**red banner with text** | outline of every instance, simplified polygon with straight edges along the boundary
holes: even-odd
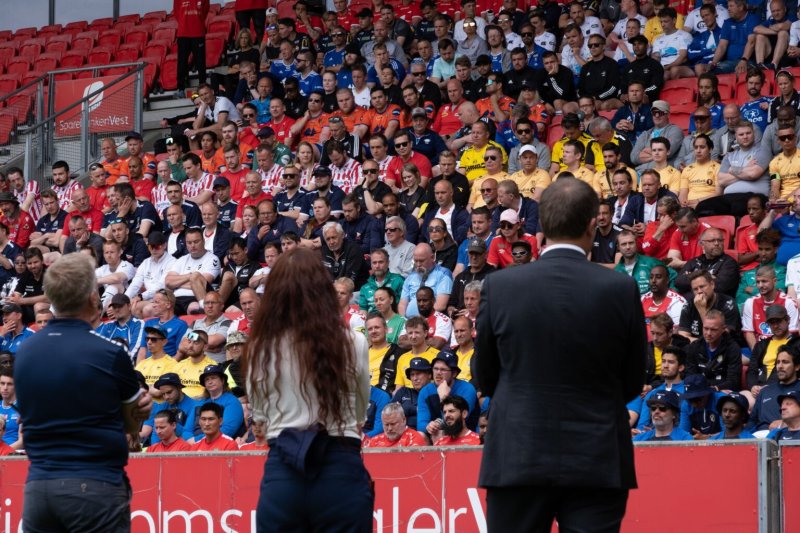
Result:
[[[89,111],[89,133],[111,133],[129,131],[134,128],[135,96],[135,76],[131,76],[108,88],[108,84],[118,79],[118,76],[103,76],[105,77],[86,78],[74,80],[61,80],[56,82],[55,97],[55,112],[59,113],[71,105],[96,92],[88,101]],[[82,106],[78,105],[66,113],[57,117],[55,132],[56,136],[71,136],[80,134],[82,119]]]
[[[690,518],[692,531],[758,531],[758,455],[756,446],[736,446],[716,446],[636,447],[636,458],[639,489],[631,492],[622,532],[670,532],[685,529]],[[137,533],[255,532],[255,512],[265,456],[251,454],[192,455],[154,456],[142,455],[131,458],[128,472],[134,491],[132,506],[132,530]],[[485,493],[476,487],[481,450],[469,449],[449,450],[364,453],[365,462],[375,482],[374,530],[395,533],[427,532],[456,533],[486,532]],[[23,459],[0,460],[0,531],[20,531],[24,481],[28,462]],[[793,488],[795,499],[800,492],[799,478],[795,476]],[[681,509],[679,514],[664,513],[665,501],[670,509]],[[697,481],[687,482],[687,476]]]

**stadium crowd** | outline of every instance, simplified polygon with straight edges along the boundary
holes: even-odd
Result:
[[[483,396],[471,364],[482,280],[493,271],[533,262],[547,244],[538,222],[538,200],[552,180],[574,178],[590,183],[602,201],[590,260],[633,277],[638,282],[650,337],[646,383],[640,396],[628,405],[634,441],[747,438],[754,433],[776,439],[800,439],[800,358],[797,285],[800,281],[800,99],[790,67],[797,64],[800,24],[783,2],[641,0],[527,4],[527,0],[361,3],[333,0],[330,11],[313,14],[304,0],[294,3],[295,18],[281,18],[265,1],[236,1],[241,26],[228,74],[207,76],[201,63],[192,113],[163,119],[166,137],[147,153],[141,133],[129,132],[123,157],[111,138],[101,141],[102,159],[91,165],[85,187],[62,160],[52,165],[52,176],[25,176],[15,167],[0,182],[0,294],[2,301],[0,388],[4,454],[25,446],[14,405],[13,360],[24,341],[53,316],[42,290],[43,271],[61,255],[84,252],[94,258],[101,301],[95,332],[124,346],[157,404],[139,436],[148,451],[267,449],[265,421],[250,418],[240,360],[271,267],[283,251],[299,246],[317,250],[340,298],[342,320],[369,340],[372,392],[364,432],[364,447],[481,444],[491,399]],[[204,12],[176,10],[179,52],[187,54],[203,36],[196,27]],[[696,77],[696,102],[660,98],[664,81]],[[736,73],[747,95],[739,101],[721,95],[718,74]],[[692,107],[687,129],[671,121],[674,107]],[[186,88],[188,68],[182,69],[179,87]],[[763,94],[775,79],[777,95]]]

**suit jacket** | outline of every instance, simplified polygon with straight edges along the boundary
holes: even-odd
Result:
[[[479,388],[491,398],[490,431],[486,436],[479,482],[484,487],[533,486],[632,488],[636,486],[632,445],[626,404],[641,392],[645,377],[646,331],[637,284],[630,277],[589,262],[584,255],[573,249],[557,248],[543,254],[535,263],[495,272],[483,281],[476,341],[476,369]]]

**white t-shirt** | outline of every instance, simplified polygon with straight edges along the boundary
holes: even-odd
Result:
[[[212,279],[218,277],[221,269],[219,260],[216,255],[210,252],[206,252],[203,256],[197,259],[192,258],[190,254],[178,258],[173,265],[170,271],[181,275],[193,272],[200,272],[204,274],[212,274]],[[174,291],[175,297],[193,296],[194,294],[190,288],[179,288]]]
[[[792,23],[790,27],[789,38],[789,46],[798,46],[800,43],[800,20]]]
[[[617,34],[619,37],[627,42],[628,37],[626,33],[626,27],[627,23],[630,18],[626,17],[627,18],[622,18],[618,21],[613,30],[613,33]],[[645,17],[638,13],[634,18],[640,21],[641,25],[640,33],[643,32],[645,26],[647,21]]]
[[[370,101],[371,95],[369,87],[365,85],[365,88],[360,92],[356,92],[355,88],[352,89],[354,97],[354,100],[356,105],[366,109],[370,108]]]
[[[219,123],[219,114],[223,112],[228,112],[227,120],[236,121],[240,120],[241,116],[232,101],[223,96],[216,97],[216,98],[213,110],[209,108],[206,108],[205,113],[206,118],[207,118],[215,123]]]
[[[765,322],[761,327],[767,331],[755,331],[753,325],[753,314],[754,296],[746,300],[742,309],[742,331],[754,333],[758,337],[771,334],[768,324]],[[789,330],[794,332],[797,328],[798,311],[792,299],[786,298],[784,302],[784,307],[787,312],[789,320]]]
[[[455,25],[453,35],[454,40],[458,43],[463,42],[467,37],[465,32],[463,29],[464,20],[459,20]],[[487,24],[485,20],[481,17],[473,17],[477,25],[477,35],[483,38],[485,33],[484,32]]]
[[[543,35],[534,36],[534,43],[543,48],[549,51],[555,51],[556,43],[556,38],[551,32],[545,32],[541,34]]]
[[[707,30],[707,26],[702,20],[700,14],[700,7],[691,11],[685,18],[684,27],[689,27],[692,34],[696,34]],[[716,4],[716,26],[721,28],[725,20],[730,18],[729,13],[726,7]]]
[[[266,266],[261,268],[254,272],[253,277],[258,276],[265,276],[264,280],[258,285],[256,289],[256,293],[260,295],[264,293],[265,287],[264,283],[266,280],[266,276],[271,272],[271,268]]]
[[[576,76],[580,74],[581,66],[576,60],[571,47],[566,46],[563,50],[561,64],[571,70]],[[580,51],[580,57],[586,61],[588,61],[591,57],[587,41],[585,41]]]
[[[790,259],[787,263],[785,281],[787,289],[792,286],[794,286],[796,292],[800,291],[800,253]]]
[[[586,16],[584,22],[581,26],[581,30],[586,38],[594,34],[598,34],[605,37],[605,34],[601,23],[599,18],[592,16]]]
[[[136,268],[130,263],[124,260],[123,259],[113,272],[108,264],[98,267],[95,272],[98,279],[109,275],[119,273],[121,272],[125,274],[126,278],[122,286],[127,287],[129,282],[132,280],[136,273]]]
[[[518,47],[524,48],[525,46],[524,42],[523,42],[521,37],[516,33],[512,32],[505,35],[507,46],[507,50],[511,51]]]
[[[692,38],[690,34],[682,30],[678,30],[670,35],[663,34],[657,38],[653,44],[653,53],[660,53],[660,62],[663,66],[667,66],[676,61],[680,50],[687,50]]]

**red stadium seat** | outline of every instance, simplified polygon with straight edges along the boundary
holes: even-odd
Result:
[[[675,103],[671,104],[670,108],[671,114],[678,113],[687,113],[692,114],[698,107],[697,103],[693,102],[688,102],[686,103]]]
[[[547,137],[547,141],[546,143],[548,147],[552,147],[556,142],[564,136],[563,128],[559,125],[557,126],[551,126],[548,131]]]
[[[735,74],[724,74],[717,77],[718,81],[718,88],[723,101],[727,101],[734,96],[736,87],[736,79]]]
[[[233,31],[235,20],[225,16],[218,15],[211,18],[210,19],[207,25],[207,33],[226,33],[228,40],[231,36]]]
[[[144,77],[145,93],[148,94],[154,89],[159,67],[156,63],[148,59],[145,59]]]
[[[132,67],[128,66],[113,66],[102,70],[101,75],[104,76],[119,76],[128,73]]]
[[[69,49],[70,43],[65,40],[50,40],[45,47],[45,53],[59,53],[63,56],[64,53]]]
[[[124,37],[128,32],[133,30],[137,25],[137,23],[132,21],[119,21],[114,24],[112,29],[120,32]]]
[[[142,20],[147,19],[156,19],[160,21],[164,21],[167,17],[167,12],[163,10],[155,11],[149,12],[143,15]]]
[[[45,57],[39,56],[41,57],[37,58],[33,65],[33,70],[39,72],[46,72],[58,69],[59,61],[56,57]]]
[[[0,41],[6,41],[11,40],[13,36],[13,32],[10,30],[4,30],[0,31]]]
[[[15,38],[25,36],[26,39],[33,38],[38,32],[38,28],[34,27],[27,27],[25,28],[21,28],[16,30],[14,34]]]
[[[137,52],[137,53],[141,55],[143,48],[144,48],[142,44],[137,42],[133,42],[131,43],[125,43],[121,44],[117,51],[129,50],[133,50]]]
[[[127,22],[129,21],[134,23],[135,24],[139,22],[140,18],[139,14],[125,14],[127,15],[122,15],[117,18],[117,23],[123,22]]]
[[[65,30],[74,29],[78,29],[81,31],[85,31],[88,26],[88,22],[86,21],[72,21],[74,22],[67,23],[64,27]]]
[[[178,26],[178,24],[176,20],[172,19],[173,20],[164,20],[164,21],[157,24],[156,24],[155,28],[156,30],[160,29],[169,28],[177,30]]]
[[[692,87],[673,86],[668,88],[666,87],[661,90],[659,98],[668,102],[671,104],[683,103],[696,101],[696,89]]]
[[[125,43],[129,44],[132,43],[138,43],[144,48],[147,43],[150,39],[149,31],[139,28],[135,28],[128,33],[125,38]]]
[[[72,50],[79,49],[85,49],[89,50],[93,48],[99,36],[99,32],[95,31],[86,31],[80,33],[73,38],[72,45]]]
[[[39,38],[43,39],[47,41],[53,37],[54,37],[61,34],[60,33],[55,31],[52,30],[48,31],[40,31],[37,35],[36,37]]]
[[[160,68],[160,86],[165,90],[177,90],[177,55],[172,54],[167,56]]]
[[[121,49],[116,52],[114,56],[114,62],[136,62],[139,58],[140,55],[138,50],[134,48],[128,48],[126,49]]]
[[[176,38],[177,29],[173,28],[162,27],[155,30],[152,36],[153,40],[166,40],[170,42],[174,41]]]
[[[23,77],[30,69],[32,62],[31,58],[27,57],[14,57],[9,60],[6,66],[6,72],[9,74],[18,74]]]
[[[32,107],[33,99],[33,95],[21,94],[13,97],[8,100],[8,104],[6,111],[10,112],[15,119],[17,123],[22,123],[26,122]],[[35,77],[30,80],[31,82]]]
[[[600,111],[599,110],[598,115],[605,118],[609,120],[609,121],[612,120],[616,113],[616,110],[610,110],[608,111]]]
[[[113,30],[108,30],[102,33],[98,39],[97,44],[99,46],[111,47],[114,51],[118,48],[122,41],[123,36],[121,31],[115,29]]]
[[[22,75],[18,74],[11,74],[7,73],[0,76],[0,94],[7,94],[12,92],[20,86]]]
[[[167,41],[151,41],[144,50],[142,56],[144,58],[152,58],[155,60],[156,64],[160,66],[169,52],[171,43]]]
[[[278,0],[276,7],[278,14],[278,18],[295,18],[296,16],[294,12],[294,5],[297,0]],[[372,8],[372,6],[369,7]]]
[[[221,61],[221,57],[225,49],[225,40],[220,37],[210,38],[207,35],[205,48],[206,60],[206,68],[213,68],[219,66]]]
[[[21,44],[18,53],[19,57],[27,57],[33,60],[41,53],[46,43],[45,39],[36,38],[25,41]]]
[[[717,228],[725,232],[727,238],[725,244],[725,248],[727,248],[731,245],[730,238],[735,235],[736,227],[735,217],[728,215],[718,215],[716,216],[712,216],[700,217],[699,220],[715,228]]]
[[[686,135],[687,135],[689,126],[691,114],[687,113],[680,112],[678,113],[670,113],[670,122],[675,125],[681,128]]]
[[[108,48],[95,47],[89,54],[87,58],[87,65],[105,65],[111,62],[113,55],[113,49]]]
[[[0,111],[0,144],[5,145],[11,143],[11,133],[13,132],[15,125],[15,119],[13,115],[7,111]]]
[[[81,51],[70,51],[65,54],[62,58],[60,64],[60,68],[64,69],[71,68],[77,68],[83,66],[87,57]]]
[[[90,26],[99,25],[112,26],[114,23],[114,19],[111,17],[103,17],[105,18],[100,18],[93,20],[90,24]]]
[[[16,56],[16,48],[8,43],[0,43],[0,63],[5,69],[5,67],[10,59]],[[8,44],[8,46],[4,45]]]
[[[44,31],[50,31],[61,32],[63,28],[64,27],[60,24],[51,24],[53,25],[49,25],[41,27],[39,31],[40,33]]]

